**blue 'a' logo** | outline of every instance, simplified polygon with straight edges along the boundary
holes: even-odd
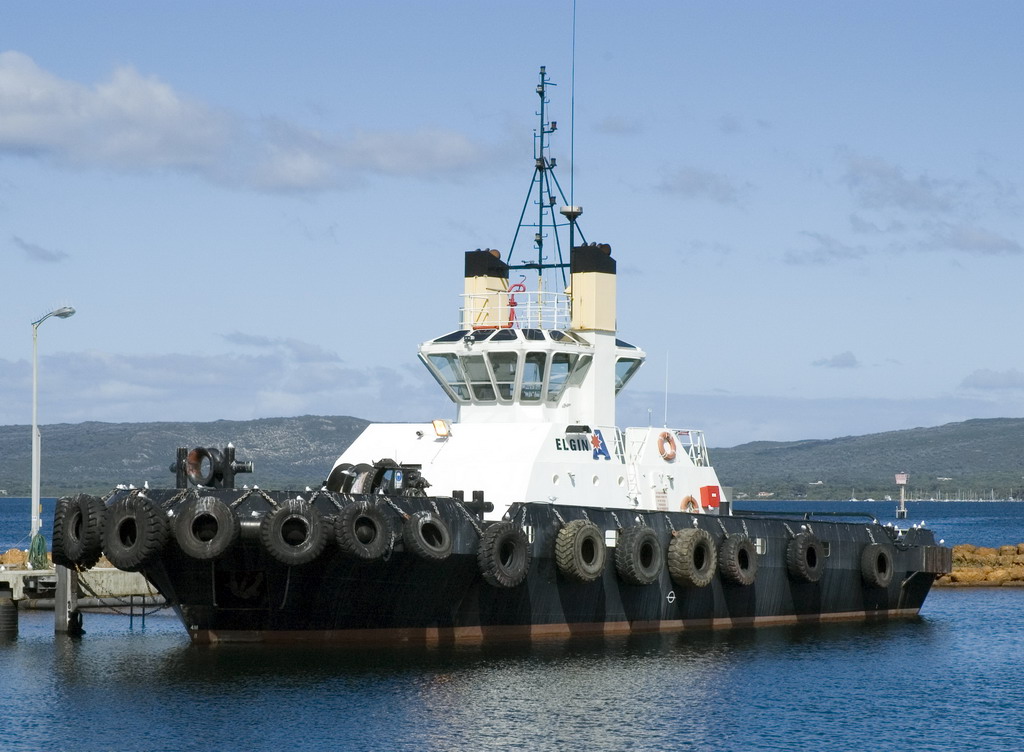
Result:
[[[603,456],[607,461],[611,459],[606,443],[600,430],[595,428],[592,435],[591,442],[593,449],[593,459],[596,460]]]

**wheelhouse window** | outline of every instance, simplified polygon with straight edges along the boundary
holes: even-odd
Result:
[[[547,400],[557,402],[561,397],[578,357],[577,355],[568,353],[556,353],[552,355],[547,394]]]
[[[504,401],[510,401],[514,398],[515,382],[519,355],[514,352],[494,352],[487,355],[490,362],[491,371],[493,372],[498,398]]]
[[[525,356],[522,376],[521,395],[521,401],[537,401],[541,400],[546,360],[545,352],[527,352]]]
[[[577,360],[567,381],[566,387],[572,387],[581,385],[588,371],[592,361],[592,355],[580,355]]]
[[[615,369],[616,383],[615,392],[618,393],[632,377],[643,361],[637,358],[619,358],[616,363]]]
[[[462,355],[460,359],[474,398],[479,401],[492,401],[496,399],[494,389],[483,355]]]
[[[470,396],[465,377],[457,357],[453,353],[428,354],[428,364],[431,372],[452,398],[458,401],[468,401]]]
[[[453,348],[453,352],[421,352],[420,357],[451,399],[458,403],[537,403],[558,404],[569,389],[581,387],[593,362],[593,355],[573,348],[552,347],[557,351],[526,351],[516,348],[481,348],[474,351],[470,342],[478,332],[465,332],[466,345]],[[643,359],[623,357],[616,362],[616,392],[627,382]],[[491,339],[507,339],[506,330],[491,330]],[[563,344],[572,344],[575,340],[563,332]]]
[[[458,330],[434,339],[433,342],[438,343],[443,343],[455,341],[461,341],[467,333],[467,330]]]

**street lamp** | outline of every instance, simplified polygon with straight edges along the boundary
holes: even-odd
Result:
[[[41,524],[40,477],[40,461],[41,441],[38,426],[38,370],[37,335],[39,326],[50,317],[67,318],[75,314],[75,309],[70,306],[64,306],[48,313],[32,324],[33,332],[33,389],[32,412],[32,475],[31,540],[30,549],[33,553],[42,552],[41,557],[45,559],[46,543],[39,531]],[[45,561],[38,560],[33,563],[33,567],[40,563],[45,567]]]

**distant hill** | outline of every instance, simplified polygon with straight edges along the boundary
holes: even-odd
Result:
[[[761,492],[775,493],[777,498],[847,499],[854,493],[860,499],[898,494],[894,474],[903,470],[910,474],[908,493],[924,498],[968,496],[974,498],[1024,497],[1024,419],[980,419],[946,425],[832,439],[789,442],[756,442],[725,449],[711,450],[711,460],[724,484],[752,497]]]
[[[711,449],[709,454],[723,484],[753,499],[762,492],[777,498],[837,499],[897,496],[894,474],[902,470],[910,473],[910,494],[923,497],[942,496],[1024,497],[1024,419],[983,419],[932,427],[832,439],[789,442],[756,442],[730,448]],[[255,461],[255,473],[240,482],[268,487],[313,487],[325,478],[337,457],[369,423],[355,417],[303,416],[246,421],[58,424],[43,426],[43,494],[52,496],[81,491],[102,492],[121,482],[166,487],[174,482],[169,468],[178,446],[220,446],[233,441],[239,459]],[[0,426],[0,488],[21,497],[30,493],[31,461],[30,426]]]
[[[96,492],[108,490],[118,483],[171,487],[175,480],[169,469],[178,447],[235,445],[238,459],[254,461],[256,471],[250,476],[242,476],[241,482],[269,487],[317,486],[326,477],[340,453],[359,435],[369,422],[354,417],[304,416],[292,418],[275,418],[246,421],[119,423],[88,422],[77,424],[55,424],[42,427],[42,494],[52,496],[81,491]],[[31,480],[31,426],[0,426],[0,486],[11,495],[29,495]]]

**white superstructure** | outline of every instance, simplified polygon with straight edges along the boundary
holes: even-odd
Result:
[[[409,487],[417,473],[429,483],[429,495],[483,499],[495,507],[486,517],[499,519],[514,502],[543,502],[611,508],[718,513],[722,491],[700,431],[651,427],[618,429],[615,420],[615,398],[645,360],[644,351],[615,337],[615,262],[608,246],[591,244],[571,249],[571,280],[566,292],[527,291],[522,284],[509,285],[509,268],[494,251],[475,251],[466,254],[465,290],[459,329],[419,345],[419,357],[459,410],[455,423],[439,420],[424,424],[377,424],[369,426],[337,461],[328,484],[331,490],[370,493]]]

